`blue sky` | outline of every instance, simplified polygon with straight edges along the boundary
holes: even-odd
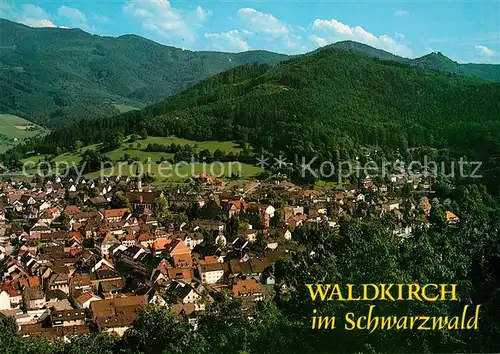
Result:
[[[25,2],[21,0],[0,0],[0,17],[31,26],[79,28],[94,34],[112,36],[133,33],[164,44],[194,50],[215,50],[237,52],[254,49],[262,49],[286,53],[302,53],[330,43],[342,40],[355,40],[403,56],[412,58],[439,51],[453,59],[462,62],[500,63],[500,1],[425,1],[348,1],[326,0],[320,1],[282,0],[278,1],[166,0],[33,0]]]

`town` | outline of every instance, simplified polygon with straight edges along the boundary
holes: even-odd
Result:
[[[444,203],[433,196],[434,177],[410,178],[395,172],[384,181],[366,176],[355,183],[333,188],[305,188],[293,183],[283,176],[272,176],[263,181],[230,181],[199,173],[186,184],[160,189],[142,182],[140,178],[112,177],[101,181],[63,179],[59,177],[29,181],[13,178],[5,180],[0,186],[2,201],[0,205],[0,315],[13,317],[23,336],[61,337],[68,340],[72,335],[103,331],[122,335],[133,324],[141,309],[149,304],[165,307],[196,328],[198,316],[222,296],[240,300],[242,311],[247,311],[261,301],[271,301],[276,294],[295,290],[274,274],[274,263],[295,253],[307,252],[307,248],[294,240],[294,231],[301,228],[339,228],[341,218],[388,218],[393,221],[387,225],[401,243],[416,229],[429,227],[432,206],[436,203]],[[461,219],[448,209],[443,218],[450,226],[457,225]]]

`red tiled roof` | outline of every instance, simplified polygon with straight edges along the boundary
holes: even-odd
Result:
[[[131,211],[127,208],[124,208],[120,209],[113,209],[105,210],[103,214],[106,219],[110,218],[114,218],[123,217],[123,215],[130,212]]]
[[[70,205],[65,208],[64,212],[70,215],[74,215],[79,213],[81,212],[79,208],[75,205]]]

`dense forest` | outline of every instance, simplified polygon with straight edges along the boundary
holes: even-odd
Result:
[[[352,51],[339,50],[329,47],[312,55],[293,59],[276,66],[252,64],[235,68],[210,78],[166,100],[139,111],[132,111],[109,119],[83,120],[66,129],[57,130],[42,140],[34,141],[4,155],[4,163],[12,165],[28,152],[55,154],[71,150],[77,140],[85,145],[106,141],[114,134],[128,134],[144,132],[154,136],[176,136],[198,140],[232,140],[248,143],[256,149],[286,155],[291,161],[297,156],[309,158],[317,157],[319,161],[332,160],[351,160],[367,148],[388,153],[416,147],[430,147],[443,150],[451,159],[466,155],[469,160],[483,161],[482,171],[490,188],[497,188],[500,145],[500,84],[431,70],[411,67],[405,64],[371,58]]]
[[[0,59],[2,90],[0,97],[0,112],[14,114],[51,128],[58,127],[82,118],[97,118],[114,115],[134,107],[141,108],[148,104],[162,100],[171,95],[187,88],[205,78],[230,68],[247,63],[276,63],[288,56],[262,51],[253,51],[237,54],[213,52],[196,52],[165,46],[135,35],[127,35],[116,38],[92,35],[79,29],[41,28],[32,28],[5,20],[0,19]]]
[[[321,353],[344,352],[360,353],[403,352],[411,353],[460,352],[499,352],[500,327],[498,321],[500,314],[500,243],[498,231],[500,227],[500,205],[498,200],[488,195],[482,186],[459,186],[449,193],[438,192],[437,198],[449,197],[453,199],[453,207],[462,217],[459,225],[449,227],[443,219],[443,206],[435,202],[431,212],[432,226],[416,231],[413,236],[400,243],[386,227],[394,219],[343,219],[339,229],[309,230],[300,228],[294,232],[293,239],[303,246],[305,251],[291,254],[275,264],[277,284],[284,284],[294,291],[277,291],[274,301],[262,304],[250,314],[243,314],[237,301],[222,298],[199,318],[198,328],[194,330],[182,319],[171,314],[168,309],[151,306],[142,312],[135,324],[120,338],[101,333],[74,338],[70,343],[51,343],[33,338],[23,339],[9,318],[0,320],[0,349],[2,353],[292,353]],[[429,316],[459,316],[465,305],[481,305],[478,329],[425,331],[405,330],[378,330],[368,335],[364,330],[346,331],[342,322],[335,329],[311,330],[311,317],[314,310],[323,315],[335,315],[341,318],[349,311],[365,315],[371,302],[312,301],[305,283],[338,283],[347,284],[378,283],[425,283],[457,284],[458,301],[381,301],[376,303],[378,314],[382,316],[424,315]]]

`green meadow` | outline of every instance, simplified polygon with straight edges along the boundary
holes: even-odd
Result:
[[[120,176],[136,176],[136,164],[129,164],[123,160],[126,156],[128,160],[136,160],[141,163],[145,173],[155,176],[157,184],[185,181],[190,176],[205,172],[211,175],[229,177],[233,174],[239,174],[241,178],[252,178],[262,171],[259,167],[236,162],[230,163],[216,163],[212,165],[203,163],[171,165],[159,163],[172,158],[174,154],[163,152],[150,152],[146,151],[148,144],[170,145],[173,143],[177,145],[189,145],[196,151],[208,150],[212,153],[218,149],[227,153],[231,152],[236,153],[242,150],[232,141],[194,141],[172,137],[150,137],[131,142],[128,137],[118,149],[105,153],[113,166],[101,171],[94,172],[86,175],[85,178],[96,178],[102,176],[122,175]],[[83,153],[87,150],[92,149],[100,150],[102,144],[96,144],[83,147],[74,152],[65,153],[51,158],[52,163],[64,163],[77,166],[81,161]],[[51,157],[46,155],[37,155],[23,159],[24,163],[28,161],[36,163]]]
[[[0,114],[0,154],[20,143],[22,140],[30,138],[40,134],[45,134],[47,130],[23,118],[9,114]]]

